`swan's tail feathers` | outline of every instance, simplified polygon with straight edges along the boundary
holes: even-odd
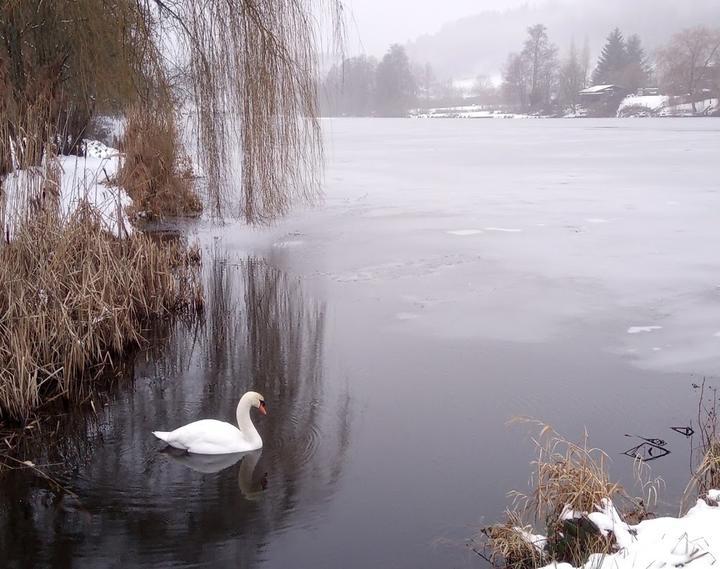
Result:
[[[187,447],[183,444],[172,438],[172,432],[154,431],[153,430],[152,434],[159,439],[165,442],[169,445],[174,448],[183,450],[188,451]]]
[[[169,432],[155,431],[153,431],[152,434],[159,439],[169,444],[168,438],[170,434]]]

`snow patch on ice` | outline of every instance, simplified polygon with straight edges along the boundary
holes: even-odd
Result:
[[[609,223],[609,220],[602,218],[588,218],[585,220],[587,223],[596,224],[602,224]]]
[[[627,334],[632,334],[649,333],[658,330],[662,329],[662,326],[632,326],[627,329]]]
[[[287,241],[280,241],[273,243],[273,248],[292,248],[302,246],[305,242],[301,240],[289,240]]]
[[[496,232],[517,233],[522,232],[522,229],[515,228],[493,227],[488,227],[484,228],[484,230],[490,232]]]
[[[447,231],[448,234],[458,236],[468,236],[480,234],[482,233],[482,230],[474,229],[463,229],[459,230],[453,230]]]
[[[414,320],[420,318],[420,315],[416,313],[406,312],[400,312],[395,315],[396,319],[403,321],[407,321]]]

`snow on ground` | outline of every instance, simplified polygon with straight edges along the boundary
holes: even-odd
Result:
[[[67,216],[73,213],[81,203],[88,202],[97,209],[107,230],[116,235],[121,236],[133,232],[125,210],[132,202],[124,190],[112,184],[112,180],[118,169],[120,157],[119,152],[97,141],[86,141],[86,157],[61,156],[57,159],[61,174],[59,207],[62,215]],[[17,171],[8,175],[4,182],[5,195],[5,207],[0,209],[0,213],[3,230],[12,235],[16,221],[25,212],[32,207],[33,198],[41,194],[45,170],[48,166],[44,165],[34,169]]]
[[[668,517],[648,519],[634,526],[624,522],[611,502],[606,500],[597,511],[587,514],[588,519],[605,535],[613,533],[619,549],[616,553],[608,555],[597,554],[590,556],[582,569],[629,569],[633,568],[656,569],[667,567],[689,567],[693,569],[716,567],[720,558],[720,507],[701,499],[681,518]],[[547,565],[547,569],[571,569],[572,565],[565,563]],[[720,496],[720,491],[712,490],[708,494],[708,500],[715,503]],[[536,544],[543,536],[533,536],[530,542],[525,531],[521,535],[530,543]]]
[[[653,96],[628,96],[622,101],[618,109],[618,115],[622,114],[626,109],[636,107],[641,107],[651,112],[657,112],[664,108],[668,103],[669,97],[662,95],[655,95]]]
[[[530,117],[527,115],[511,113],[495,110],[489,110],[480,105],[468,105],[466,106],[450,107],[423,109],[411,112],[411,116],[415,118],[463,118],[494,119],[499,118],[503,119],[526,118]]]
[[[671,97],[664,95],[648,95],[642,96],[630,95],[621,102],[617,112],[617,117],[638,116],[664,116],[662,117],[709,115],[720,110],[720,100],[716,98],[697,101],[693,110],[693,103],[687,103],[671,105]],[[528,118],[539,118],[529,115],[492,110],[480,105],[466,105],[464,106],[431,108],[427,109],[418,109],[410,113],[413,118],[463,118],[486,119],[501,118],[505,119]],[[583,118],[586,114],[585,110],[565,113],[565,118]]]
[[[695,102],[695,106],[693,110],[693,103],[687,103],[676,105],[669,107],[665,113],[669,116],[692,116],[696,114],[710,114],[719,110],[720,110],[720,99],[714,98]]]
[[[669,117],[682,116],[708,115],[716,111],[720,108],[720,102],[717,98],[713,99],[707,99],[695,102],[694,107],[692,103],[685,103],[672,105],[672,98],[664,95],[644,96],[634,96],[632,95],[625,98],[619,106],[617,114],[619,117],[633,115],[637,116],[640,113],[647,113],[648,115]]]

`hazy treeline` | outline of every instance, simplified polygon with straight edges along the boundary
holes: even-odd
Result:
[[[320,91],[321,109],[325,116],[403,116],[417,103],[417,80],[411,69],[411,65],[404,48],[399,45],[393,45],[379,63],[374,57],[360,56],[346,59],[341,63],[332,67],[322,82]]]
[[[501,89],[504,102],[516,110],[523,112],[550,112],[569,109],[575,110],[580,101],[580,91],[591,85],[619,85],[631,92],[654,84],[653,71],[639,36],[633,34],[626,41],[621,31],[617,28],[611,32],[595,66],[592,71],[589,48],[587,42],[580,52],[573,42],[565,58],[560,58],[557,46],[550,41],[546,27],[541,24],[528,28],[528,35],[521,52],[509,54],[504,70]]]
[[[327,116],[404,116],[413,108],[447,107],[473,104],[516,112],[538,114],[564,114],[577,111],[581,101],[580,91],[595,85],[616,85],[622,93],[632,94],[643,88],[653,88],[666,95],[686,97],[690,102],[720,95],[720,30],[701,26],[686,29],[675,34],[659,49],[650,54],[645,48],[641,37],[635,33],[627,36],[618,27],[610,32],[597,59],[593,60],[587,40],[580,46],[573,41],[562,54],[543,24],[528,27],[526,39],[518,51],[509,54],[503,68],[501,83],[482,75],[461,85],[451,79],[440,79],[431,65],[411,62],[402,46],[393,45],[381,61],[365,56],[349,58],[332,67],[321,83],[322,112]]]
[[[720,29],[711,29],[701,26],[684,30],[676,34],[651,57],[645,50],[641,39],[637,34],[626,38],[618,27],[610,32],[598,59],[591,72],[589,50],[586,44],[581,52],[572,43],[565,57],[561,58],[557,46],[551,42],[545,26],[538,25],[528,28],[528,35],[521,52],[509,54],[504,70],[501,88],[503,101],[515,110],[533,113],[554,113],[575,110],[580,101],[580,91],[590,86],[613,85],[628,94],[637,93],[640,88],[653,88],[666,95],[687,96],[692,100],[717,96],[720,91]]]

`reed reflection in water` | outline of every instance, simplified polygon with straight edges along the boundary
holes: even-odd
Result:
[[[206,312],[200,321],[179,323],[159,332],[149,348],[138,355],[134,365],[134,381],[121,385],[97,416],[61,416],[62,427],[51,438],[41,437],[24,447],[19,458],[41,464],[57,464],[48,469],[76,498],[25,470],[6,473],[0,481],[4,493],[0,506],[0,548],[9,567],[43,566],[180,567],[207,564],[214,567],[250,567],[260,564],[274,534],[296,523],[313,524],[341,477],[351,431],[348,394],[325,389],[323,382],[324,305],[305,294],[301,282],[255,258],[236,259],[216,255],[206,261]],[[212,462],[166,452],[150,434],[152,429],[176,427],[201,417],[233,421],[238,398],[249,388],[262,392],[269,404],[269,416],[254,418],[265,443],[263,451]]]

